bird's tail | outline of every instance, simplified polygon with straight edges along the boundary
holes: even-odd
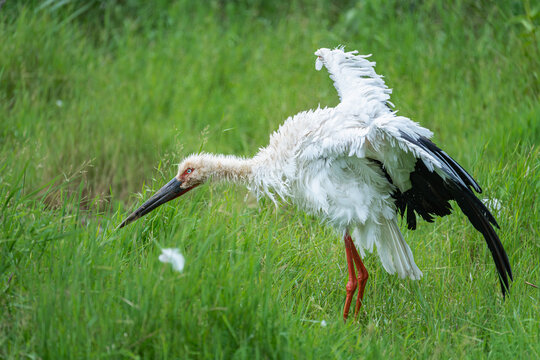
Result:
[[[412,252],[402,235],[395,219],[390,220],[386,220],[386,224],[383,223],[381,236],[377,245],[377,250],[384,268],[390,274],[397,272],[400,278],[408,277],[414,280],[418,280],[422,277],[422,273],[415,263]]]
[[[359,240],[363,238],[367,240],[373,239],[382,264],[385,270],[391,274],[397,273],[400,278],[404,278],[408,277],[414,280],[419,280],[423,274],[417,266],[415,262],[410,248],[403,237],[400,231],[395,218],[391,220],[385,220],[380,224],[376,225],[379,229],[378,234],[362,234],[361,228],[352,233],[355,238],[355,243],[359,245],[361,254],[364,255],[364,250],[372,251],[373,247],[373,242],[362,244]]]

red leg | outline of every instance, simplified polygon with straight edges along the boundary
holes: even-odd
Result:
[[[369,275],[363,263],[353,242],[348,233],[345,235],[348,236],[352,245],[352,251],[353,259],[358,271],[358,293],[355,310],[355,318],[357,318],[363,299],[365,286],[366,286]]]
[[[354,261],[353,248],[355,252],[356,250],[348,233],[346,233],[344,239],[347,261],[349,275],[349,279],[346,288],[346,298],[343,315],[344,321],[347,319],[354,292],[357,287],[357,281],[354,268]]]

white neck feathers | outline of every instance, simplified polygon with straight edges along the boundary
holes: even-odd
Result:
[[[248,184],[253,176],[253,169],[252,160],[230,155],[218,155],[204,153],[200,154],[195,154],[188,157],[180,166],[185,168],[190,167],[195,168],[200,177],[203,182],[207,180],[230,182],[244,184]]]

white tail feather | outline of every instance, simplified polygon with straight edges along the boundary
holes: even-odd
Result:
[[[414,280],[418,280],[422,277],[422,273],[415,263],[412,252],[402,235],[395,219],[386,221],[386,226],[383,225],[383,233],[377,244],[377,249],[384,267],[390,274],[397,272],[400,278],[408,277]]]
[[[412,252],[402,235],[400,231],[395,218],[391,220],[386,220],[377,225],[379,231],[376,235],[371,231],[364,231],[368,229],[357,228],[353,232],[353,237],[355,237],[355,243],[363,258],[366,250],[370,252],[373,250],[373,244],[375,244],[382,264],[385,270],[391,274],[397,273],[400,278],[408,277],[414,280],[418,280],[422,277],[422,273],[415,263]],[[367,235],[371,233],[368,237],[361,235]]]

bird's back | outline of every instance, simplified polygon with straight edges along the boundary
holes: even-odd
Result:
[[[324,220],[329,222],[337,228],[343,229],[352,224],[364,223],[369,220],[378,221],[380,217],[391,218],[395,215],[395,208],[391,199],[393,187],[387,180],[378,162],[363,156],[350,156],[351,144],[340,143],[340,136],[364,129],[371,119],[368,115],[361,116],[344,113],[338,108],[326,108],[300,113],[286,120],[277,131],[272,134],[268,146],[260,150],[256,157],[255,183],[260,192],[275,198],[276,194],[283,199],[294,203],[308,212],[317,214]]]

